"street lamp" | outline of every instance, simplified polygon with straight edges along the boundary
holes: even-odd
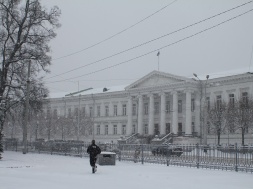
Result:
[[[81,95],[79,93],[79,100],[78,113],[77,127],[77,139],[79,142],[80,132],[80,99]]]
[[[193,76],[197,78],[200,85],[200,95],[201,93],[200,102],[200,120],[201,124],[200,133],[201,139],[200,137],[201,142],[200,140],[201,145],[203,142],[206,146],[207,142],[207,130],[205,121],[206,115],[205,116],[206,109],[204,109],[203,113],[202,110],[202,106],[203,102],[202,104],[203,94],[203,81],[201,80],[200,79],[196,73],[193,73]],[[207,82],[209,78],[209,75],[206,75],[206,79],[204,85],[204,108],[206,108],[206,92]],[[204,141],[202,141],[202,136],[203,138]]]
[[[64,132],[64,126],[66,126],[67,119],[66,108],[66,101],[65,97],[63,97],[64,107],[64,114],[62,122],[63,121],[61,124],[62,128],[62,140],[65,140],[65,135],[64,134],[65,130]]]
[[[93,110],[92,114],[92,118],[93,122],[92,120],[93,124],[93,134],[92,132],[93,136],[93,141],[95,138],[95,127],[94,129],[95,125],[94,123],[95,109],[95,100],[93,94],[93,92],[91,95],[93,103],[93,109],[91,110]]]

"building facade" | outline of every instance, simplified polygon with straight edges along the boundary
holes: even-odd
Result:
[[[205,109],[213,103],[219,101],[226,101],[235,100],[241,98],[244,94],[248,99],[253,93],[253,75],[250,73],[245,73],[216,78],[206,78],[202,80],[198,78],[188,78],[157,71],[153,71],[130,85],[123,87],[97,89],[93,89],[58,98],[50,98],[48,104],[44,106],[45,112],[48,111],[54,112],[54,116],[62,116],[66,117],[75,115],[76,136],[66,138],[89,141],[93,138],[100,142],[116,142],[120,139],[125,140],[138,133],[138,137],[151,139],[155,137],[161,138],[173,135],[173,143],[216,143],[217,136],[209,130],[206,119],[206,114]],[[240,143],[240,131],[229,132],[223,131],[221,138],[221,143]],[[245,136],[245,143],[253,143],[253,139],[252,130],[248,130]],[[82,131],[80,130],[85,124],[82,117],[88,117],[85,122],[90,122],[90,128]],[[62,138],[60,133],[58,137]]]

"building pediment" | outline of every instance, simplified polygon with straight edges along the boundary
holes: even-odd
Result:
[[[179,83],[183,81],[192,81],[191,79],[183,77],[170,74],[162,72],[156,71],[154,71],[145,76],[135,82],[131,84],[125,88],[126,90],[139,88],[143,88],[155,86],[165,85]]]

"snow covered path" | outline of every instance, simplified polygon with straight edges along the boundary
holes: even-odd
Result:
[[[225,171],[198,169],[194,168],[180,167],[152,164],[136,164],[132,162],[116,162],[116,166],[98,166],[98,172],[94,174],[91,173],[91,169],[88,158],[83,158],[41,154],[34,154],[30,153],[25,155],[19,152],[12,152],[6,151],[3,155],[3,159],[0,163],[0,188],[3,189],[156,189],[154,188],[161,189],[161,188],[168,189],[224,189],[253,189],[253,174],[247,173]]]

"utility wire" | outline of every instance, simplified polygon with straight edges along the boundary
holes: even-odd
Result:
[[[67,81],[73,79],[79,78],[81,77],[90,75],[96,73],[113,68],[120,65],[127,63],[140,58],[148,55],[158,51],[165,48],[172,46],[183,41],[191,38],[207,31],[217,27],[223,24],[235,19],[253,11],[253,9],[251,9],[243,13],[226,20],[203,30],[201,30],[201,31],[186,37],[175,42],[171,43],[167,45],[154,50],[148,52],[139,56],[135,57],[125,61],[115,64],[114,65],[103,68],[89,73],[74,77],[63,80],[60,81]]]
[[[119,35],[124,32],[132,28],[148,19],[161,11],[165,9],[177,1],[179,0],[174,0],[174,1],[168,4],[160,9],[156,11],[150,15],[142,19],[136,23],[118,32],[103,40],[92,45],[78,51],[71,53],[67,55],[63,56],[53,59],[53,60],[57,60],[65,58],[79,53],[87,50],[96,46],[113,38],[118,35]]]
[[[221,15],[233,10],[241,7],[253,2],[253,1],[248,1],[250,2],[245,3],[227,10],[212,16],[199,21],[189,25],[181,28],[177,30],[173,31],[169,33],[153,39],[138,45],[134,46],[130,48],[119,52],[109,56],[103,58],[85,65],[78,67],[68,71],[64,72],[60,74],[55,75],[48,78],[46,78],[46,80],[49,79],[66,74],[72,72],[81,68],[83,68],[100,62],[116,56],[124,53],[134,49],[142,46],[160,39],[168,36],[186,29],[201,23],[214,18]]]

